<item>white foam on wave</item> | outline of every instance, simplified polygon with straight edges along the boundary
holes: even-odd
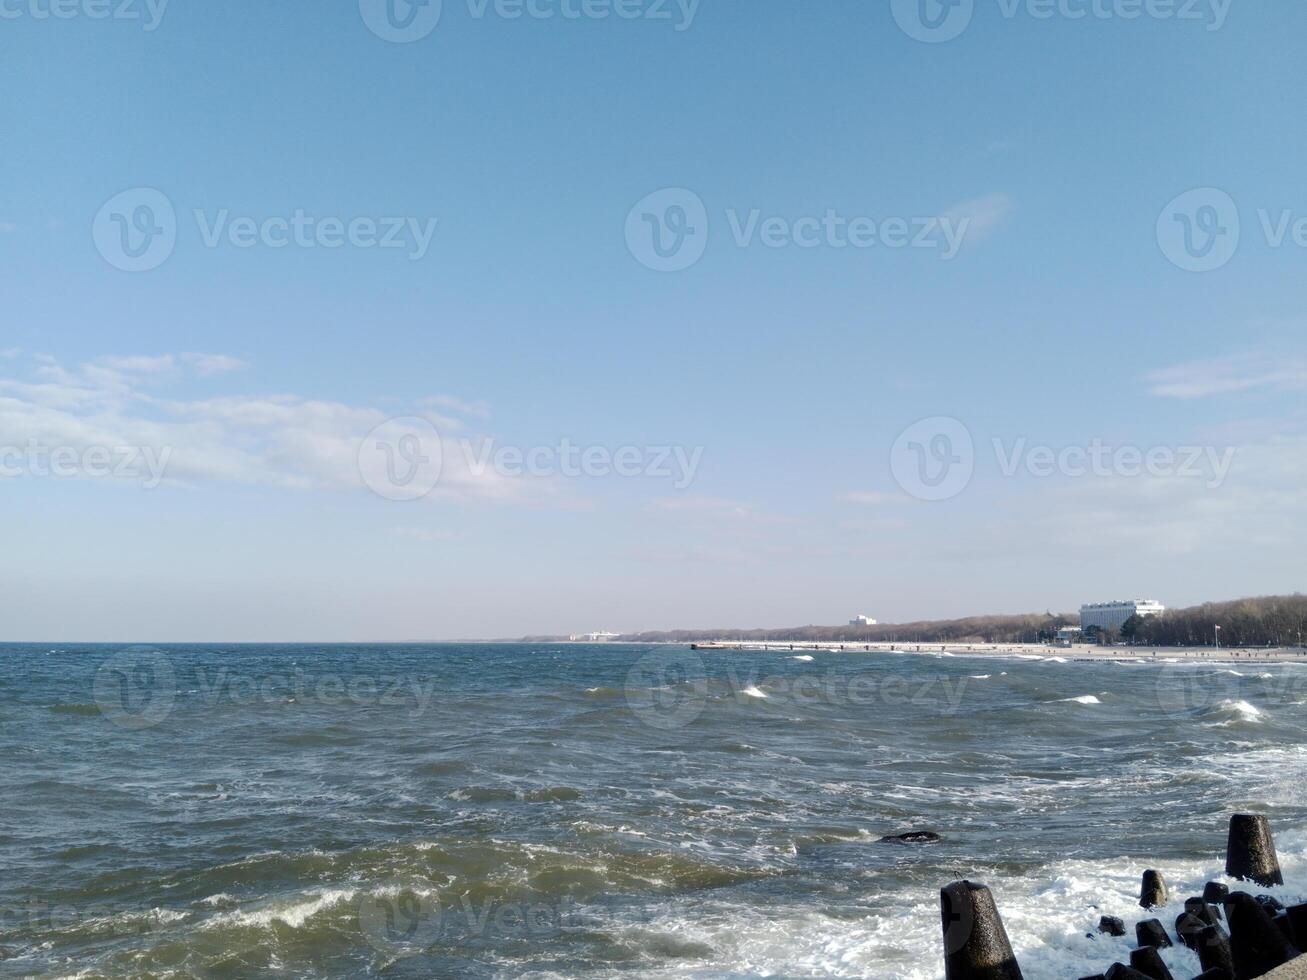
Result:
[[[275,921],[293,928],[300,928],[313,916],[336,905],[353,900],[358,893],[352,889],[328,889],[323,891],[310,893],[305,897],[298,897],[287,904],[271,904],[255,910],[230,912],[215,916],[204,923],[204,928],[245,927],[270,928]]]
[[[1263,718],[1263,712],[1255,706],[1244,700],[1225,699],[1203,712],[1203,716],[1224,719],[1214,723],[1212,727],[1226,727],[1240,723],[1260,724]]]
[[[981,675],[970,675],[971,679],[982,680],[986,679],[990,679],[992,675],[986,674]]]
[[[937,980],[942,974],[938,896],[935,885],[880,897],[869,884],[866,914],[855,918],[829,916],[807,904],[736,905],[728,901],[674,906],[648,922],[616,925],[615,931],[637,949],[671,941],[700,950],[711,950],[639,975],[664,978],[736,978],[768,976],[875,977],[879,980]],[[1221,864],[1209,861],[1168,861],[1163,865],[1175,897],[1165,906],[1146,914],[1138,908],[1138,884],[1144,869],[1153,865],[1142,857],[1125,856],[1098,861],[1064,860],[1019,876],[988,878],[1021,968],[1031,980],[1097,975],[1116,961],[1128,963],[1134,931],[1119,939],[1095,934],[1100,915],[1120,915],[1129,926],[1153,915],[1170,924],[1182,910],[1184,897],[1200,893],[1205,882],[1224,879]],[[1302,880],[1296,872],[1307,869],[1307,834],[1281,832],[1276,838],[1287,879]],[[1160,953],[1175,977],[1194,976],[1201,972],[1197,955],[1179,945]],[[1287,905],[1302,901],[1302,896],[1285,888],[1268,890]]]
[[[1064,664],[1068,663],[1068,659],[1061,657],[1050,657],[1046,658],[1045,662],[1052,663]]]
[[[759,689],[756,685],[749,685],[741,690],[741,693],[749,697],[763,699],[769,698],[767,694]]]
[[[1084,705],[1097,705],[1102,703],[1098,697],[1093,695],[1084,695],[1076,697],[1061,699],[1051,703],[1074,703]]]
[[[813,657],[809,655],[798,655],[791,658],[796,661],[805,662],[809,662],[813,661]]]

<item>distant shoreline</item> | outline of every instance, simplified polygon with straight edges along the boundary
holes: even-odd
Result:
[[[731,650],[778,651],[799,650],[828,651],[849,653],[866,652],[992,657],[1038,656],[1045,659],[1056,657],[1083,661],[1158,660],[1190,660],[1215,663],[1287,662],[1307,663],[1307,647],[1251,648],[1247,649],[1204,647],[1105,647],[1093,645],[1062,647],[1040,644],[878,643],[832,643],[816,641],[770,642],[705,641],[683,644],[705,652]],[[578,643],[582,645],[602,646],[602,643]]]
[[[613,641],[555,640],[550,644],[597,648],[639,645],[689,647],[704,653],[735,651],[770,652],[802,651],[848,653],[880,653],[965,656],[999,658],[1023,657],[1054,658],[1087,662],[1157,660],[1187,660],[1220,664],[1259,662],[1307,663],[1307,647],[1237,648],[1140,646],[1135,647],[1082,645],[1062,647],[1045,644],[852,642],[806,641],[765,641],[708,640],[694,641],[645,641],[617,640]]]

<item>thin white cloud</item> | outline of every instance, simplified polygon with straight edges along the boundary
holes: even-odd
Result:
[[[369,433],[398,414],[424,420],[440,430],[438,416],[420,409],[397,413],[373,407],[306,399],[292,394],[217,397],[204,399],[163,399],[143,386],[164,371],[170,357],[109,357],[68,370],[48,355],[37,355],[32,379],[0,376],[0,446],[44,445],[82,450],[94,446],[151,447],[158,455],[166,451],[169,459],[164,483],[182,485],[229,483],[307,490],[362,491],[366,487],[360,472],[360,448]],[[560,491],[551,481],[507,477],[491,467],[478,467],[445,438],[439,482],[428,499],[457,498],[528,502],[553,500]]]
[[[1003,224],[1011,212],[1013,204],[1007,194],[995,193],[986,196],[970,200],[954,206],[946,210],[942,216],[955,223],[966,220],[965,242],[971,244],[984,239]]]
[[[1148,372],[1149,391],[1156,396],[1189,400],[1218,395],[1252,391],[1283,391],[1307,388],[1307,359],[1256,353],[1192,361]]]
[[[742,501],[702,495],[687,495],[676,497],[660,498],[652,502],[651,507],[657,511],[701,514],[716,517],[749,518],[759,516],[759,512],[752,504]]]
[[[421,404],[426,406],[444,409],[458,414],[480,418],[488,418],[490,413],[487,404],[482,401],[473,402],[464,400],[453,395],[444,394],[430,396],[422,400]]]
[[[896,503],[902,503],[903,499],[902,495],[883,492],[855,491],[843,494],[839,499],[843,502],[860,506],[873,507]]]
[[[185,352],[180,355],[182,361],[192,367],[202,376],[207,376],[246,369],[250,366],[247,362],[231,356],[222,354],[191,352]]]
[[[414,526],[398,526],[391,529],[391,533],[397,536],[425,543],[437,543],[457,541],[461,536],[454,531]]]
[[[119,355],[112,355],[99,358],[97,363],[115,371],[131,374],[156,374],[168,372],[175,368],[176,362],[172,355],[165,354],[156,356],[140,355],[123,356]]]

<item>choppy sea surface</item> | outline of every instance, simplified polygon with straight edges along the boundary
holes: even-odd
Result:
[[[1082,977],[1128,957],[1128,939],[1087,938],[1102,913],[1136,920],[1139,875],[1158,866],[1174,884],[1175,906],[1221,872],[1226,822],[1236,809],[1270,814],[1288,885],[1277,894],[1298,900],[1307,888],[1307,666],[1251,663],[1104,662],[829,651],[711,652],[617,645],[121,646],[0,645],[0,976],[630,978],[860,977],[933,978],[943,975],[937,889],[960,876],[990,884],[1028,979]],[[933,831],[943,838],[929,845],[880,842],[903,831]],[[1187,950],[1167,950],[1176,975],[1199,972]]]

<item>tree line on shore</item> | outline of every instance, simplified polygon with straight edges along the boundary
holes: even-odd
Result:
[[[720,629],[657,631],[621,635],[620,642],[687,642],[713,640],[753,643],[798,641],[844,643],[1035,643],[1051,641],[1061,627],[1079,625],[1078,614],[1037,614],[975,616],[956,619],[893,624],[830,626],[811,625],[784,629]],[[1219,624],[1221,646],[1300,646],[1307,631],[1307,596],[1296,593],[1288,596],[1268,596],[1202,604],[1189,608],[1169,610],[1158,616],[1132,617],[1118,633],[1106,634],[1101,638],[1109,643],[1118,640],[1156,646],[1212,646]],[[558,637],[525,638],[536,643]]]
[[[1202,646],[1215,644],[1219,625],[1219,641],[1221,646],[1300,646],[1307,631],[1307,596],[1295,594],[1290,596],[1271,596],[1205,604],[1184,609],[1170,610],[1158,616],[1132,617],[1121,628],[1121,638],[1128,642],[1159,646]]]

